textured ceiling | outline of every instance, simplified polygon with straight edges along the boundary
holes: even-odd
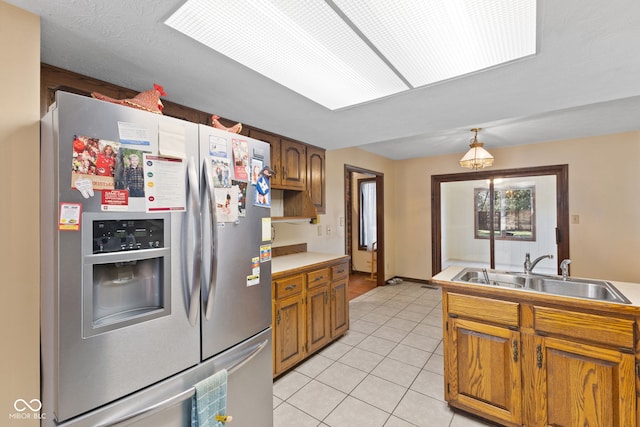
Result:
[[[487,149],[515,145],[636,130],[640,128],[640,2],[636,0],[538,0],[538,53],[534,56],[504,65],[346,109],[331,111],[309,100],[176,32],[163,23],[184,0],[55,0],[4,0],[41,16],[42,24],[42,62],[140,91],[150,89],[155,82],[164,87],[170,101],[206,111],[328,149],[356,146],[392,159],[401,159],[466,152],[471,135],[470,128],[482,127],[479,137]],[[233,2],[221,2],[226,8],[233,8]]]

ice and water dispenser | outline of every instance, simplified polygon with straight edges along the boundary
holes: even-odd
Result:
[[[85,213],[83,219],[84,225],[83,248],[84,267],[83,280],[83,309],[84,315],[83,336],[87,337],[125,326],[153,319],[170,313],[170,267],[169,222],[168,218],[124,219],[107,219],[104,215]]]

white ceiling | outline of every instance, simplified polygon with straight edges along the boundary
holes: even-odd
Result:
[[[636,0],[538,0],[538,53],[532,57],[342,110],[331,111],[168,28],[163,22],[182,4],[184,0],[55,0],[4,0],[39,15],[42,20],[42,62],[140,91],[149,90],[155,82],[162,85],[167,93],[167,100],[209,112],[328,149],[357,146],[393,160],[465,152],[472,136],[471,127],[482,127],[479,137],[487,149],[515,145],[636,130],[640,128],[640,2]],[[227,2],[225,7],[233,8],[233,2]]]

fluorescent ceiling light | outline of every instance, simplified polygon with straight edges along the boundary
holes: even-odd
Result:
[[[201,43],[312,100],[333,110],[377,99],[407,90],[466,74],[534,54],[536,45],[536,0],[406,0],[400,1],[378,0],[237,0],[231,3],[219,0],[189,0],[164,23]]]

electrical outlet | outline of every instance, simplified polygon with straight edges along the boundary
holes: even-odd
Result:
[[[340,226],[343,227],[344,227],[344,217],[340,217],[339,222]]]

